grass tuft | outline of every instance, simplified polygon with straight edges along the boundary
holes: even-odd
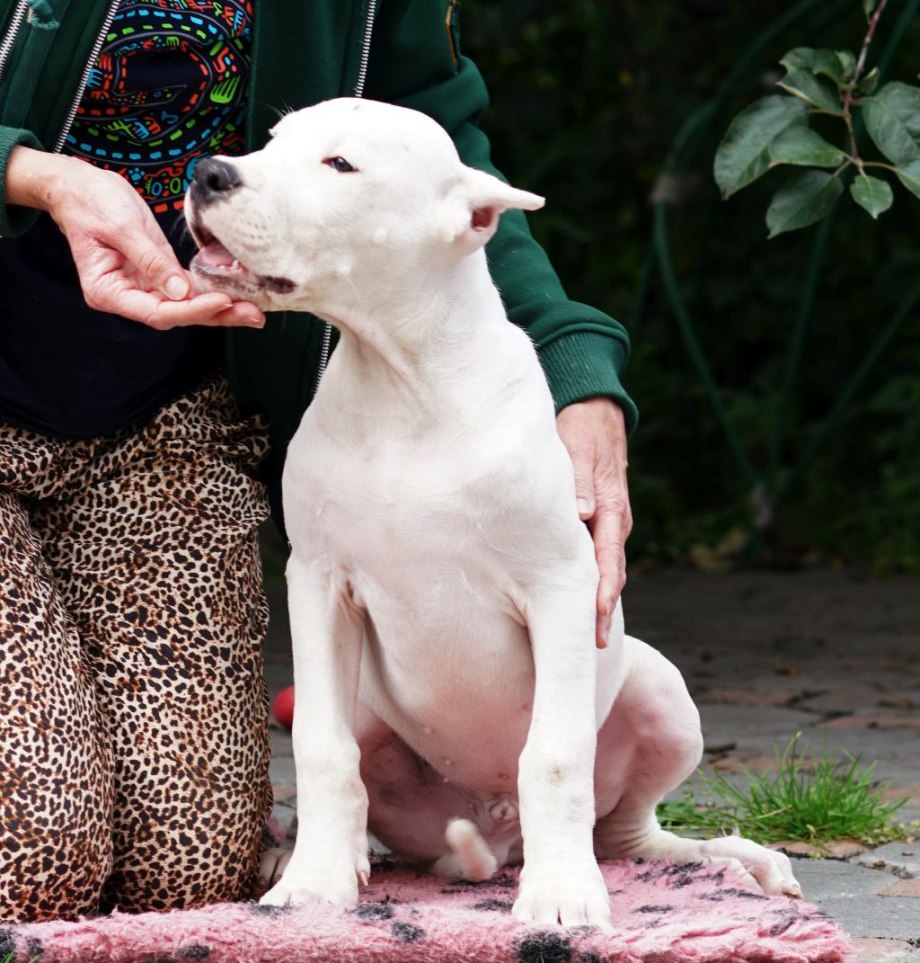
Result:
[[[712,801],[700,802],[691,790],[686,790],[682,799],[662,803],[656,812],[663,828],[686,835],[713,836],[735,832],[762,844],[796,841],[807,842],[820,850],[833,840],[852,839],[872,846],[907,836],[908,828],[893,821],[893,815],[908,802],[907,798],[889,802],[883,799],[884,785],[873,777],[875,763],[863,768],[860,757],[843,752],[843,758],[806,760],[800,750],[800,734],[796,734],[783,752],[776,751],[777,773],[760,774],[741,769],[748,785],[737,787],[721,773],[710,774],[699,770],[698,775]]]
[[[0,963],[14,963],[15,959],[15,952],[11,952],[1,957],[0,958]],[[32,956],[28,961],[28,963],[38,963],[39,957],[37,956]]]

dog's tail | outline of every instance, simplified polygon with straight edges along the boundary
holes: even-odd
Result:
[[[477,882],[490,878],[498,869],[498,860],[474,823],[469,820],[460,818],[449,821],[445,833],[445,837],[451,852],[437,860],[432,869],[436,874],[447,877],[464,879],[473,882]]]

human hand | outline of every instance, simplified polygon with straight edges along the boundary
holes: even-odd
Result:
[[[105,171],[79,160],[19,146],[12,151],[7,169],[6,186],[7,202],[48,211],[66,237],[76,265],[86,303],[94,309],[113,313],[161,330],[190,325],[263,327],[265,320],[262,312],[249,302],[233,302],[228,295],[218,292],[195,294],[189,273],[183,269],[147,205],[130,184],[116,173]]]
[[[596,644],[600,649],[605,647],[615,606],[626,580],[625,542],[633,526],[626,478],[627,456],[625,420],[621,409],[610,398],[598,397],[564,407],[557,416],[557,430],[572,459],[579,515],[591,530],[600,575],[597,596]]]

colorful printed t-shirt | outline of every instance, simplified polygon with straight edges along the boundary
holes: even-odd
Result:
[[[171,221],[182,208],[183,198],[199,158],[214,154],[239,154],[243,152],[242,130],[251,44],[252,0],[123,0],[93,69],[64,151],[121,174],[133,184],[160,220]]]
[[[253,0],[122,0],[94,63],[64,151],[124,176],[146,201],[185,265],[193,248],[181,218],[183,196],[199,159],[212,153],[241,154],[253,16]],[[196,383],[219,364],[223,333],[208,327],[178,328],[164,332],[86,307],[66,240],[47,215],[22,237],[0,241],[0,286],[3,292],[3,316],[0,325],[0,421],[62,437],[92,437],[141,422]]]

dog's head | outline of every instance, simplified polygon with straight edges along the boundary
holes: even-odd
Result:
[[[199,162],[186,201],[186,219],[200,249],[191,266],[201,290],[220,290],[269,310],[286,309],[322,312],[345,291],[383,285],[396,275],[404,285],[407,277],[437,269],[482,247],[495,231],[500,213],[509,208],[538,209],[544,200],[462,164],[450,138],[442,128],[422,113],[372,101],[339,98],[287,115],[276,126],[266,148],[239,158],[216,157]]]

